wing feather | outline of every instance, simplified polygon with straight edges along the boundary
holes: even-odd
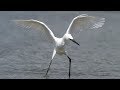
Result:
[[[55,37],[53,33],[48,27],[48,26],[44,24],[45,23],[35,20],[31,19],[29,20],[11,20],[13,21],[18,25],[23,27],[26,28],[31,28],[35,29],[40,30],[42,34],[40,35],[44,34],[45,35],[46,33],[47,40],[52,43],[54,42],[54,37]]]
[[[66,33],[71,33],[71,34],[75,33],[75,30],[79,29],[79,31],[91,29],[99,28],[103,26],[105,21],[105,18],[96,17],[92,16],[88,16],[87,14],[83,14],[81,15],[80,15],[74,18],[70,24],[68,28]]]

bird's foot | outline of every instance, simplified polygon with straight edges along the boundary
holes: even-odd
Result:
[[[47,79],[48,79],[49,76],[48,75],[44,75],[44,78]]]

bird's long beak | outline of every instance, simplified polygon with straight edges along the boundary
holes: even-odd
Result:
[[[73,39],[70,39],[70,40],[80,46],[80,44]]]

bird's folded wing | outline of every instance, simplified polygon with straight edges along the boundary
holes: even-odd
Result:
[[[42,22],[35,20],[31,19],[29,20],[11,20],[13,21],[18,25],[19,25],[26,28],[31,28],[36,29],[41,31],[41,34],[39,34],[45,36],[48,41],[52,43],[54,42],[54,35],[52,31]]]

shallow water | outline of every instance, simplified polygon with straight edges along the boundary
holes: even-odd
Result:
[[[68,49],[69,55],[72,59],[71,78],[76,79],[108,79],[106,78],[112,79],[116,79],[120,78],[120,29],[119,31],[120,23],[120,12],[110,11],[96,11],[92,12],[88,11],[79,11],[81,12],[73,11],[68,12],[66,11],[57,12],[53,11],[39,11],[41,12],[33,11],[0,11],[0,79],[42,79],[46,78],[44,76],[52,55],[53,48],[50,44],[43,42],[45,40],[41,40],[39,31],[25,29],[18,26],[11,22],[10,20],[17,19],[35,19],[40,20],[46,23],[51,30],[53,31],[56,36],[61,37],[65,32],[72,19],[76,16],[80,14],[85,14],[102,17],[106,18],[106,21],[104,26],[98,30],[96,31],[83,31],[80,33],[80,37],[78,38],[80,45],[80,47],[72,43],[70,44],[71,48],[72,49]],[[68,59],[65,57],[56,55],[51,66],[51,68],[48,74],[48,79],[67,79],[68,77]]]

